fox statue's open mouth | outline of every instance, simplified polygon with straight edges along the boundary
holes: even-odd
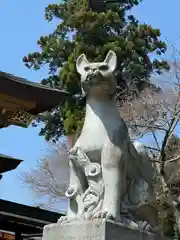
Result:
[[[101,81],[101,78],[103,81],[103,77],[101,73],[97,72],[95,73],[88,74],[84,82],[84,84],[88,84],[93,86],[94,85],[99,85]]]

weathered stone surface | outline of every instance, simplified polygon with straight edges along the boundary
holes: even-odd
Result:
[[[101,220],[96,220],[92,221],[77,221],[66,224],[53,224],[46,226],[45,227],[43,233],[43,240],[167,240],[167,238],[162,237],[158,235],[155,235],[151,233],[141,231],[138,229],[131,229],[115,223],[109,221]]]
[[[87,95],[86,100],[86,111],[84,123],[82,131],[77,140],[69,152],[69,167],[70,177],[69,186],[65,194],[69,201],[67,216],[60,218],[59,223],[64,224],[79,219],[91,220],[96,218],[112,219],[117,222],[123,219],[124,211],[130,220],[131,220],[142,229],[157,228],[157,212],[154,206],[155,200],[155,196],[152,184],[153,176],[153,169],[152,162],[145,148],[142,143],[132,142],[129,135],[127,127],[124,121],[120,116],[115,97],[116,87],[116,77],[115,72],[117,64],[117,57],[115,52],[109,51],[103,62],[89,62],[85,55],[81,53],[76,62],[76,68],[81,77],[81,81],[82,93]],[[140,223],[141,222],[149,223],[149,226]]]

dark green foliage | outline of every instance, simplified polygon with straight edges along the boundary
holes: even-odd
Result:
[[[160,74],[164,69],[169,70],[168,64],[164,61],[159,60],[159,56],[165,53],[166,49],[166,44],[159,39],[161,32],[157,29],[153,29],[150,25],[144,24],[140,24],[133,15],[128,15],[128,10],[142,1],[138,0],[130,1],[123,0],[116,4],[112,4],[110,9],[105,12],[99,13],[88,11],[88,4],[87,0],[67,0],[58,4],[52,4],[47,7],[45,11],[45,16],[48,21],[52,21],[53,18],[59,18],[59,23],[55,31],[48,36],[41,37],[38,43],[42,50],[41,52],[31,53],[23,59],[27,67],[37,69],[41,68],[41,65],[48,64],[50,77],[41,82],[52,87],[68,90],[73,98],[69,100],[61,107],[61,114],[56,114],[41,132],[42,135],[45,135],[47,140],[57,138],[63,133],[68,134],[80,130],[84,114],[84,106],[85,100],[81,97],[80,80],[75,68],[75,62],[77,58],[81,53],[85,53],[90,61],[102,61],[110,48],[118,54],[118,65],[117,72],[118,86],[117,91],[124,93],[118,95],[120,100],[126,98],[133,90],[136,94],[150,84],[149,80],[152,73]],[[72,40],[69,40],[70,35]],[[123,90],[130,89],[127,91]]]

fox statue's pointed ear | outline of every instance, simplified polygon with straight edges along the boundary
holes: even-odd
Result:
[[[117,66],[117,56],[115,52],[111,50],[107,53],[107,55],[104,61],[108,66],[110,70],[111,68],[112,73],[113,72],[116,70]]]
[[[88,64],[89,64],[89,61],[87,59],[85,54],[81,54],[78,58],[76,62],[76,66],[77,72],[81,75],[82,75],[84,71],[84,67]]]

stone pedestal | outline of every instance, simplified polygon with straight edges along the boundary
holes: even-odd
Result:
[[[150,233],[139,231],[141,230],[136,230],[125,227],[119,224],[108,221],[101,221],[95,220],[93,221],[79,221],[63,225],[58,224],[54,224],[48,225],[44,227],[43,236],[43,240],[167,240],[167,239]]]

